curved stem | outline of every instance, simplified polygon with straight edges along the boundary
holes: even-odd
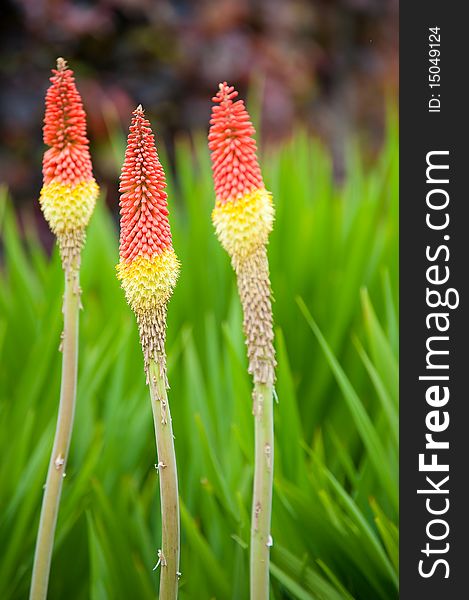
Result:
[[[161,513],[162,521],[162,547],[159,552],[160,568],[160,589],[159,600],[176,600],[178,593],[180,543],[179,501],[178,492],[177,470],[170,410],[167,395],[165,375],[161,373],[158,365],[154,360],[150,360],[149,367],[149,382],[158,457],[158,469],[160,480]]]
[[[75,408],[77,372],[78,342],[78,320],[80,305],[79,269],[71,267],[65,271],[65,286],[63,307],[64,321],[64,327],[62,345],[62,374],[59,411],[53,448],[49,465],[42,506],[37,540],[36,545],[30,595],[30,600],[44,600],[47,595],[48,584],[54,537],[63,481],[66,466],[72,431]]]
[[[251,575],[250,586],[250,600],[269,600],[269,570],[270,550],[272,539],[270,534],[272,499],[274,447],[273,420],[273,393],[272,386],[261,384],[256,384],[254,390],[255,442],[255,465],[251,528],[251,543],[250,566]]]

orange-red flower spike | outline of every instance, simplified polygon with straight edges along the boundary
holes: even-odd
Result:
[[[122,171],[119,190],[121,194],[120,203],[121,210],[120,259],[124,262],[129,262],[138,256],[142,256],[150,259],[156,254],[172,247],[171,235],[168,217],[166,185],[165,175],[157,154],[153,135],[149,121],[144,116],[143,110],[140,105],[134,112],[125,155],[125,160]]]
[[[217,200],[224,202],[241,197],[253,191],[264,187],[261,173],[256,154],[256,143],[253,137],[255,130],[242,100],[232,101],[239,93],[225,82],[219,86],[219,91],[212,99],[216,104],[212,110],[212,117],[210,121],[209,146],[211,152],[214,183]]]

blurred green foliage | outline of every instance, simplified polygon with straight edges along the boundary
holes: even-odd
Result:
[[[306,600],[397,599],[398,439],[398,313],[398,151],[397,124],[391,116],[386,144],[376,164],[365,172],[353,145],[347,151],[347,177],[340,189],[333,182],[329,157],[317,143],[299,131],[289,142],[261,158],[266,185],[273,192],[277,217],[269,248],[273,291],[278,363],[272,565],[272,598]],[[204,137],[179,141],[176,147],[177,184],[170,179],[168,187],[175,248],[182,262],[181,278],[169,307],[168,349],[170,389],[182,506],[181,599],[237,600],[248,595],[248,552],[253,446],[250,381],[247,375],[241,312],[229,260],[214,236],[210,215],[214,201],[208,152]],[[154,598],[158,585],[157,558],[161,528],[153,426],[136,326],[114,273],[119,251],[115,221],[101,200],[91,223],[83,256],[79,378],[76,420],[59,517],[49,594],[50,599]],[[31,227],[20,234],[11,200],[3,193],[0,204],[3,256],[0,268],[0,508],[0,598],[15,599],[27,597],[41,501],[58,406],[61,357],[59,351],[63,278],[56,250],[49,259]],[[123,138],[115,134],[113,147],[118,161],[123,159]]]

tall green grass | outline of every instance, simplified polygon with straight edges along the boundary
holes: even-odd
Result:
[[[333,183],[329,155],[301,131],[279,149],[266,152],[262,159],[264,179],[276,202],[276,221],[269,248],[275,314],[278,361],[277,404],[275,408],[276,452],[273,510],[272,586],[275,599],[321,600],[397,598],[398,539],[397,350],[398,141],[396,124],[392,119],[384,149],[374,165],[365,171],[355,148],[348,149],[348,177],[340,188]],[[182,263],[182,274],[169,308],[168,339],[169,374],[182,506],[181,599],[234,600],[248,597],[248,551],[253,442],[250,381],[247,377],[240,308],[228,257],[216,241],[209,216],[214,202],[209,159],[204,137],[176,144],[177,182],[169,180],[174,245]],[[151,418],[136,327],[114,274],[118,256],[116,214],[109,214],[102,197],[90,227],[83,258],[82,277],[84,311],[81,316],[78,408],[59,519],[50,582],[50,598],[101,599],[155,598],[158,582],[157,555],[159,531],[156,459]],[[0,598],[17,599],[27,597],[46,466],[51,447],[59,392],[62,273],[57,252],[49,259],[31,227],[20,234],[12,201],[5,192],[0,201],[1,251],[0,286]],[[115,156],[123,155],[122,139],[115,137]]]

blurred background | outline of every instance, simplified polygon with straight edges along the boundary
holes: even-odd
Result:
[[[50,71],[58,56],[64,56],[76,73],[79,90],[83,96],[93,148],[96,177],[100,183],[109,184],[109,202],[116,202],[115,163],[107,152],[110,127],[127,128],[131,111],[142,102],[160,137],[164,139],[172,155],[174,139],[181,133],[207,129],[212,96],[223,79],[238,87],[242,98],[252,89],[262,113],[262,139],[277,143],[289,136],[299,123],[325,140],[333,151],[335,175],[340,180],[344,175],[343,143],[351,131],[359,132],[367,152],[372,155],[382,146],[386,100],[395,96],[397,83],[398,0],[104,0],[75,2],[68,0],[7,0],[3,2],[0,30],[1,57],[0,66],[0,179],[14,190],[17,202],[36,201],[41,183],[43,101]]]

